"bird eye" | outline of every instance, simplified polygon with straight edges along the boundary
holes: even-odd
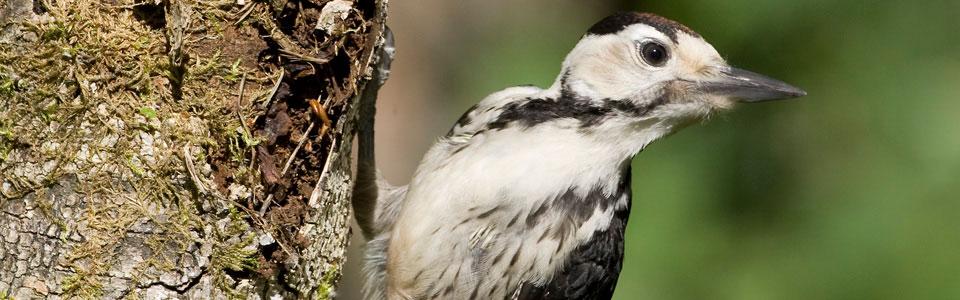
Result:
[[[659,43],[655,42],[646,42],[641,45],[640,48],[641,55],[644,61],[650,65],[655,67],[659,67],[664,65],[668,59],[668,55],[667,51],[665,47]]]

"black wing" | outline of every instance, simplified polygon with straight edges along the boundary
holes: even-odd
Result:
[[[591,240],[575,249],[568,257],[564,267],[549,283],[543,286],[537,286],[525,283],[513,299],[520,300],[547,299],[610,299],[613,294],[622,265],[624,232],[629,214],[630,207],[628,203],[627,207],[616,212],[607,230],[595,234]],[[630,190],[628,186],[624,191],[629,200]]]

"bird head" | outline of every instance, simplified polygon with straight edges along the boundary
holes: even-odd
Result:
[[[701,119],[715,112],[731,108],[737,103],[762,101],[800,97],[806,94],[803,90],[769,77],[730,66],[713,47],[698,34],[680,23],[653,14],[629,12],[616,14],[602,20],[591,27],[564,61],[563,70],[555,86],[571,96],[614,103],[610,105],[639,113],[644,117],[663,120],[686,121]]]
[[[713,47],[698,34],[681,24],[653,14],[629,12],[612,15],[593,25],[564,60],[560,74],[552,86],[545,90],[533,87],[515,87],[492,94],[465,113],[446,136],[451,137],[471,137],[481,132],[487,135],[498,135],[504,139],[519,139],[526,142],[533,136],[562,142],[564,149],[581,149],[613,152],[616,159],[628,159],[652,142],[696,121],[704,119],[717,112],[729,109],[738,103],[753,102],[800,97],[806,94],[803,90],[772,78],[730,66]],[[470,139],[452,138],[453,149],[463,149],[458,145],[470,143]]]

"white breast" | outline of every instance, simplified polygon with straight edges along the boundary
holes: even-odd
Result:
[[[444,140],[433,146],[419,168],[412,182],[389,245],[388,266],[388,296],[428,297],[438,294],[443,298],[466,299],[473,293],[481,293],[480,298],[502,298],[520,282],[544,283],[564,259],[565,255],[588,238],[593,231],[606,229],[616,206],[625,206],[627,199],[622,199],[615,206],[597,207],[587,220],[568,231],[554,232],[569,222],[569,218],[549,206],[549,202],[569,191],[581,196],[597,188],[607,195],[615,194],[625,157],[612,154],[611,144],[598,142],[595,136],[580,133],[579,123],[573,120],[557,120],[550,124],[527,128],[512,127],[478,134],[466,140]],[[527,226],[528,219],[535,221],[536,226]]]

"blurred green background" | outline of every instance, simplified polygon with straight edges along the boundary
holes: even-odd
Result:
[[[466,109],[491,92],[518,84],[551,85],[563,58],[590,25],[614,11],[636,10],[653,12],[684,23],[706,37],[731,64],[779,78],[808,90],[809,96],[798,100],[741,106],[728,114],[686,129],[647,148],[634,162],[634,199],[626,246],[626,260],[614,299],[960,299],[960,1],[703,1],[592,1],[424,0],[391,2],[391,25],[397,34],[399,53],[393,76],[383,92],[378,117],[378,159],[387,178],[397,184],[405,184],[424,151]],[[355,241],[340,299],[358,299],[360,239]]]

